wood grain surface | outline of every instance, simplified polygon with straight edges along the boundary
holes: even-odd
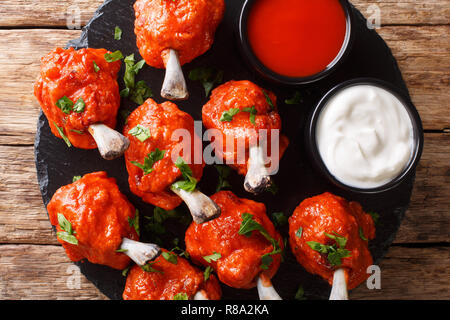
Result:
[[[87,23],[102,0],[53,1],[43,0],[2,0],[0,6],[0,75],[0,299],[106,299],[88,280],[81,276],[80,288],[74,288],[70,281],[76,272],[52,233],[38,188],[34,161],[33,146],[39,107],[33,95],[33,85],[39,69],[39,58],[56,46],[64,46],[68,40],[78,37],[81,30],[67,30],[67,18],[72,19],[68,12],[79,9],[81,26]],[[398,61],[413,100],[422,118],[425,131],[425,144],[423,156],[418,168],[411,204],[394,243],[381,265],[382,275],[382,290],[369,290],[363,285],[351,293],[351,299],[450,299],[449,267],[450,263],[449,235],[450,231],[450,131],[449,91],[450,73],[450,0],[415,1],[411,0],[352,1],[369,18],[376,4],[380,10],[382,27],[377,30],[391,48]]]

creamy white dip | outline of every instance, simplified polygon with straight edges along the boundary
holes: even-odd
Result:
[[[397,177],[408,164],[412,154],[414,139],[412,121],[403,103],[394,95],[390,92],[377,86],[361,84],[342,89],[327,101],[319,116],[316,128],[316,141],[321,158],[331,174],[342,183],[349,186],[364,189],[374,188],[384,185]]]

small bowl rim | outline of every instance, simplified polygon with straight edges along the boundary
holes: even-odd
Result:
[[[244,57],[251,66],[262,76],[272,81],[287,85],[299,85],[312,83],[322,79],[334,71],[343,61],[348,56],[354,36],[353,24],[354,18],[352,8],[348,0],[338,0],[343,8],[346,16],[346,33],[343,44],[339,52],[334,59],[325,69],[313,75],[302,77],[291,77],[279,74],[265,66],[258,58],[253,51],[247,35],[247,22],[251,8],[255,2],[260,0],[246,0],[242,8],[239,16],[238,35],[241,51]]]
[[[315,167],[332,183],[342,189],[356,193],[367,194],[381,193],[392,189],[396,187],[408,177],[416,168],[420,160],[423,150],[424,140],[423,125],[419,113],[408,96],[402,90],[390,83],[379,79],[366,77],[362,77],[345,81],[335,86],[324,95],[311,112],[308,119],[305,136],[306,142],[309,147],[309,153],[312,158]],[[413,128],[414,140],[414,144],[411,157],[407,165],[395,178],[383,185],[371,188],[360,188],[348,185],[339,180],[329,171],[322,158],[318,149],[316,138],[316,132],[317,122],[321,112],[329,100],[342,90],[357,85],[372,85],[386,90],[398,98],[405,108],[410,117]]]

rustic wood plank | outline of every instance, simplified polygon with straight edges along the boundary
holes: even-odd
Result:
[[[39,192],[34,164],[33,147],[0,146],[0,170],[1,174],[0,187],[0,243],[55,244],[56,240],[51,231],[51,227]],[[448,196],[450,192],[450,164],[449,160],[450,148],[450,134],[426,134],[425,148],[421,163],[418,168],[416,181],[410,206],[399,232],[395,243],[423,243],[448,242],[450,226],[450,200]]]
[[[0,299],[106,299],[99,291],[81,274],[79,289],[75,287],[73,281],[75,274],[73,265],[66,256],[61,246],[19,245],[1,245],[2,254],[0,258]],[[446,276],[450,271],[450,251],[449,247],[425,248],[414,248],[392,247],[380,266],[381,272],[381,290],[368,290],[364,283],[350,294],[350,299],[450,299],[450,285]],[[299,278],[294,281],[301,281]]]
[[[14,27],[15,26],[44,26],[67,27],[67,20],[72,21],[73,14],[74,10],[79,10],[80,14],[80,24],[84,26],[92,16],[95,11],[103,2],[103,0],[74,0],[70,1],[34,0],[3,0],[0,9],[0,26]],[[374,6],[380,10],[381,16],[381,22],[384,25],[399,24],[405,25],[422,24],[448,24],[450,17],[450,2],[447,0],[431,0],[425,1],[403,0],[374,0],[370,1],[364,0],[353,0],[352,3],[368,18],[372,16],[374,12]]]
[[[0,35],[3,40],[0,44],[0,67],[3,71],[0,75],[0,105],[2,109],[0,116],[0,144],[20,145],[33,143],[39,106],[33,95],[33,84],[39,70],[40,57],[56,46],[64,46],[67,41],[79,36],[80,31],[64,30],[0,30]],[[440,26],[438,27],[383,27],[378,31],[384,36],[398,60],[407,84],[411,92],[414,101],[421,115],[425,129],[441,129],[450,127],[450,113],[446,111],[450,95],[449,89],[450,77],[450,26]]]

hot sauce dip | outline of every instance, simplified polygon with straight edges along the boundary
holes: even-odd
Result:
[[[343,47],[347,31],[347,23],[346,14],[339,0],[256,0],[252,6],[248,18],[247,29],[248,39],[253,52],[259,61],[266,67],[277,74],[295,78],[312,76],[326,69],[338,56]]]

